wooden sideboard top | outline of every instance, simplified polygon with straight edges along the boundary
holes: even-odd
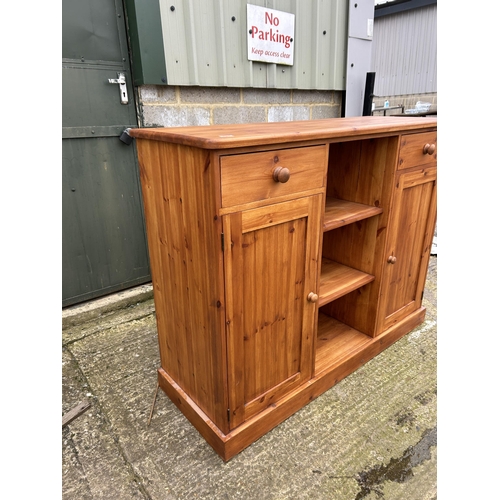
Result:
[[[132,128],[129,132],[132,137],[180,144],[208,149],[220,149],[317,140],[333,140],[348,137],[364,137],[372,135],[395,133],[433,128],[437,127],[437,117],[417,117],[371,116],[367,117],[335,118],[329,119],[282,122],[200,126],[153,128]]]

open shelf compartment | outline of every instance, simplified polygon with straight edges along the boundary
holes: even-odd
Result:
[[[318,305],[320,307],[369,283],[376,278],[374,276],[344,265],[323,257],[322,260]]]
[[[315,375],[327,371],[333,367],[338,365],[355,354],[373,341],[372,338],[341,322],[320,312],[318,316],[318,330],[316,344]]]
[[[324,232],[361,220],[380,214],[383,212],[382,208],[339,199],[331,197],[326,198],[323,228]]]

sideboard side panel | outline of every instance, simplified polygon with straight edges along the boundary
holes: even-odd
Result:
[[[225,347],[221,333],[223,315],[224,293],[220,286],[222,278],[221,257],[221,222],[217,215],[220,202],[216,184],[218,164],[211,162],[211,152],[202,149],[156,141],[138,140],[138,153],[146,219],[156,312],[161,363],[161,367],[223,431],[227,429],[227,396],[225,388]]]

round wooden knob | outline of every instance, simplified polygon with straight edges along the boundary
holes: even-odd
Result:
[[[282,183],[286,183],[289,179],[290,177],[290,173],[289,169],[282,167],[276,167],[273,171],[273,177],[274,181]]]
[[[435,153],[436,148],[435,144],[425,144],[424,148],[423,149],[423,154],[427,154],[431,155]]]
[[[393,264],[395,264],[397,259],[395,259],[397,258],[393,256],[389,256],[388,261],[388,263]]]
[[[317,302],[318,298],[319,298],[318,295],[312,292],[310,292],[307,297],[308,301],[313,302],[313,303]]]

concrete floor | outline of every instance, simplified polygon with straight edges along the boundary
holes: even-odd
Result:
[[[203,499],[286,500],[290,499],[337,500],[431,500],[437,498],[437,323],[436,296],[437,256],[432,256],[423,303],[428,308],[425,322],[385,351],[292,416],[225,464],[167,397],[160,390],[149,428],[148,423],[157,381],[156,373],[159,363],[153,300],[148,286],[63,311],[62,379],[63,415],[84,399],[92,406],[62,430],[62,498],[68,500],[113,499],[152,499],[156,500]]]

